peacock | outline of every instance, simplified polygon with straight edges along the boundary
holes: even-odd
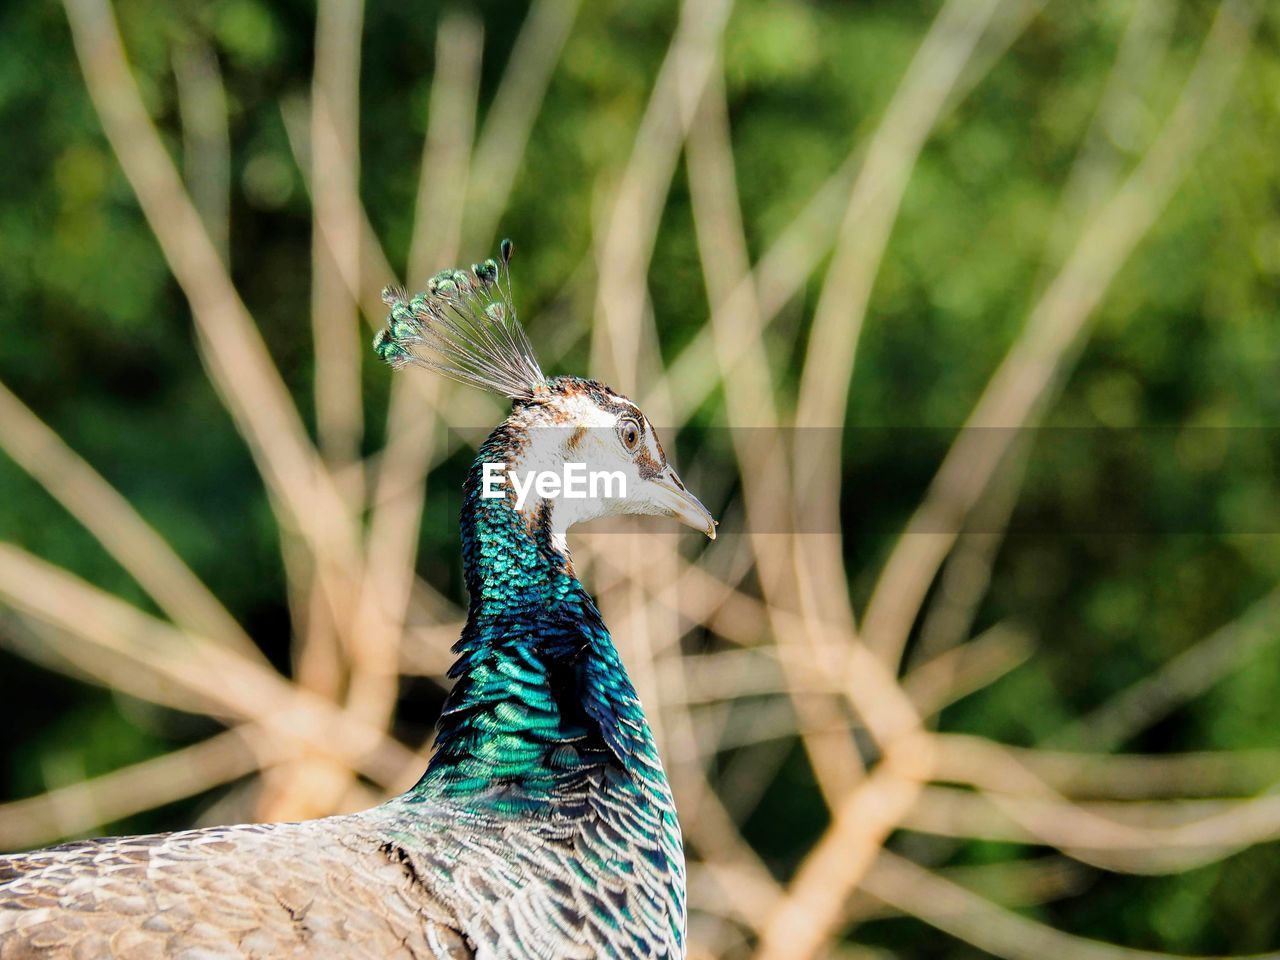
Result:
[[[599,382],[570,376],[545,377],[513,307],[509,268],[512,245],[503,240],[497,257],[439,274],[415,297],[393,287],[383,294],[390,314],[373,347],[391,367],[420,366],[511,399],[511,412],[484,441],[464,484],[460,528],[468,611],[427,771],[409,791],[369,811],[303,822],[242,825],[136,837],[93,839],[0,858],[0,960],[42,957],[213,958],[342,957],[566,960],[570,958],[682,958],[686,953],[685,869],[681,833],[671,790],[640,701],[595,603],[576,575],[564,534],[576,523],[621,513],[673,517],[715,539],[716,523],[671,467],[651,423],[633,402]],[[618,481],[597,496],[557,496],[531,477],[582,465]]]

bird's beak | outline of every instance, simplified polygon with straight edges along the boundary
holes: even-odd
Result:
[[[691,528],[701,531],[711,540],[715,540],[717,523],[705,506],[691,493],[687,490],[674,471],[669,466],[662,474],[648,481],[655,489],[653,499],[658,507]]]

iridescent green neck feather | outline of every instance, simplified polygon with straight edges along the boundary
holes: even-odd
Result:
[[[465,485],[461,524],[464,571],[470,602],[467,623],[454,651],[460,655],[449,674],[455,681],[440,720],[434,757],[415,791],[420,794],[473,798],[519,814],[563,812],[562,805],[576,795],[585,779],[613,769],[640,788],[670,793],[642,707],[597,608],[552,540],[548,510],[535,505],[518,512],[509,498],[481,498],[482,465],[486,462],[517,463],[522,440],[520,424],[510,419],[494,431],[481,448]]]

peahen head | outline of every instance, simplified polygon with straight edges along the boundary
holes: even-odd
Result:
[[[427,290],[410,298],[402,291],[388,288],[383,297],[390,308],[388,324],[375,338],[374,348],[391,366],[421,365],[457,380],[511,398],[513,411],[485,442],[469,483],[472,495],[506,504],[530,524],[549,531],[558,550],[564,551],[563,535],[574,525],[602,517],[629,514],[672,517],[714,539],[717,524],[707,509],[687,490],[668,461],[653,425],[635,403],[596,381],[572,377],[548,378],[543,374],[513,307],[508,267],[513,245],[504,239],[499,257],[473,265],[470,270],[446,270],[429,280]]]

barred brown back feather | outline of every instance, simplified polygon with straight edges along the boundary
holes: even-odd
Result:
[[[143,837],[85,841],[0,859],[0,960],[121,957],[131,960],[300,957],[371,957],[464,960],[474,957],[449,912],[366,832],[359,817],[340,817],[302,823],[238,826]]]

